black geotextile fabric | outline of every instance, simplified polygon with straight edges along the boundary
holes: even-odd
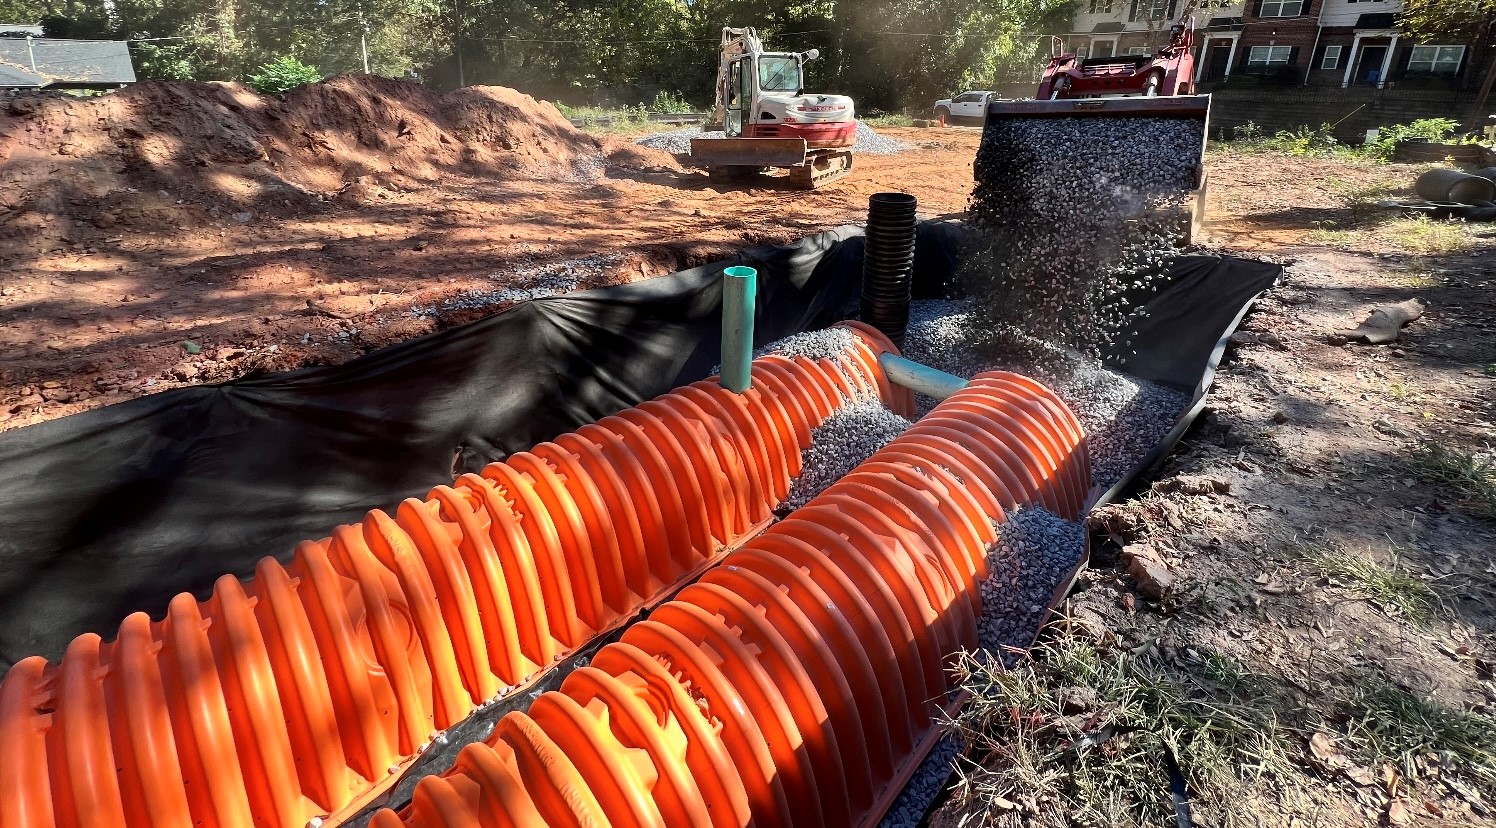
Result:
[[[109,638],[127,613],[141,610],[159,619],[172,596],[185,590],[205,599],[219,576],[249,577],[262,556],[288,561],[298,540],[317,538],[377,507],[389,508],[453,477],[709,374],[720,358],[720,271],[733,263],[757,267],[760,274],[756,337],[759,344],[846,318],[858,305],[863,244],[858,228],[839,228],[792,245],[745,250],[738,258],[638,283],[528,302],[478,321],[381,350],[344,365],[179,389],[0,434],[0,672],[28,654],[57,658],[75,635],[92,631]],[[1171,282],[1150,304],[1150,315],[1123,370],[1203,395],[1222,343],[1252,298],[1275,279],[1279,268],[1242,260],[1190,256],[1176,266]],[[916,295],[944,294],[959,251],[957,225],[927,221],[920,226],[915,267]]]

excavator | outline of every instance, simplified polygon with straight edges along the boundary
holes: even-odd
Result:
[[[802,189],[814,189],[841,178],[850,173],[857,126],[852,98],[839,95],[805,94],[803,84],[805,64],[820,55],[816,48],[803,52],[766,52],[754,28],[723,28],[714,107],[706,131],[722,131],[725,137],[692,139],[691,156],[694,165],[705,167],[714,182],[732,183],[760,173],[769,168],[788,168],[792,185]]]

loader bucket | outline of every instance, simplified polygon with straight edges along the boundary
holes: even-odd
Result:
[[[718,139],[691,139],[691,158],[694,165],[707,168],[722,167],[742,167],[753,168],[776,167],[797,167],[806,161],[807,144],[804,138],[722,138]]]
[[[1193,119],[1201,122],[1201,141],[1196,189],[1204,187],[1203,164],[1211,95],[1188,95],[1190,96],[1126,97],[1046,100],[996,101],[988,103],[986,123],[1009,118],[1110,118],[1143,117]]]
[[[1181,216],[1182,223],[1181,234],[1186,243],[1192,242],[1203,219],[1205,202],[1206,176],[1204,161],[1210,104],[1210,95],[1089,98],[1048,100],[994,101],[988,104],[985,131],[1004,119],[1052,118],[1131,118],[1142,117],[1199,120],[1201,141],[1196,161],[1194,186],[1190,193],[1189,216]],[[979,179],[982,174],[981,165],[977,165],[973,172]]]

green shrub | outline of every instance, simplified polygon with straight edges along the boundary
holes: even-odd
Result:
[[[1340,148],[1340,143],[1332,136],[1332,126],[1326,122],[1317,129],[1310,129],[1307,125],[1298,127],[1295,131],[1280,131],[1265,141],[1269,148],[1298,156],[1327,155]]]
[[[248,85],[263,94],[279,94],[302,85],[319,81],[322,77],[316,68],[305,64],[290,56],[283,56],[263,64],[256,73],[248,77]]]
[[[1363,148],[1363,155],[1374,160],[1387,161],[1391,159],[1397,143],[1404,140],[1416,138],[1427,139],[1431,141],[1442,141],[1452,136],[1458,127],[1458,121],[1446,118],[1431,118],[1417,120],[1411,123],[1387,126],[1379,129],[1376,140],[1367,142]]]
[[[656,93],[649,110],[657,113],[676,114],[690,113],[694,111],[690,104],[677,92],[661,90]]]
[[[1332,135],[1332,125],[1326,123],[1313,130],[1306,125],[1291,131],[1282,129],[1272,136],[1266,136],[1260,127],[1251,121],[1233,128],[1231,140],[1238,148],[1253,151],[1281,152],[1299,156],[1325,156],[1335,154],[1346,149]]]

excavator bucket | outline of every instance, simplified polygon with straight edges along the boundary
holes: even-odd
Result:
[[[806,162],[807,144],[803,138],[722,138],[718,139],[691,139],[691,158],[694,165],[707,168],[738,168],[797,167]]]
[[[1211,95],[1201,95],[1056,99],[1051,100],[991,101],[988,106],[984,130],[994,128],[997,123],[1009,119],[1050,118],[1092,119],[1149,117],[1194,120],[1200,123],[1200,143],[1196,157],[1194,188],[1189,193],[1189,216],[1182,216],[1182,234],[1186,243],[1192,242],[1203,220],[1207,179],[1204,162]]]

